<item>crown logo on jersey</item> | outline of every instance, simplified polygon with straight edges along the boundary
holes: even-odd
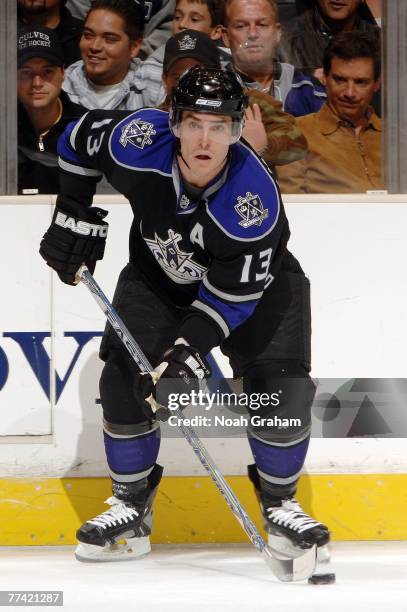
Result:
[[[190,203],[190,199],[184,194],[183,194],[180,199],[180,200],[179,204],[181,209],[187,209]]]
[[[155,233],[154,239],[143,238],[157,261],[163,270],[171,279],[180,284],[190,284],[191,282],[200,281],[208,269],[192,260],[193,253],[184,252],[179,248],[178,244],[182,239],[181,234],[175,233],[173,229],[169,229],[168,234],[168,239],[162,239]]]
[[[153,142],[151,137],[156,134],[153,124],[137,119],[125,125],[122,129],[121,136],[119,140],[120,144],[124,147],[129,143],[138,148],[142,149]]]
[[[186,34],[183,38],[178,41],[178,45],[180,50],[183,51],[190,50],[194,50],[196,46],[197,39],[188,34]]]
[[[254,195],[250,192],[247,192],[245,196],[239,196],[237,199],[237,203],[234,208],[243,219],[239,221],[239,225],[245,228],[248,228],[254,225],[260,226],[264,220],[268,218],[269,214],[267,209],[264,208],[259,195]]]

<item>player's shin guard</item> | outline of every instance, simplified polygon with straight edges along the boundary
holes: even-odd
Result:
[[[266,417],[259,426],[252,423],[248,432],[249,441],[256,465],[249,466],[249,476],[254,485],[261,506],[266,530],[269,535],[269,546],[275,550],[295,556],[300,552],[315,545],[321,549],[329,540],[328,528],[306,514],[295,499],[297,485],[307,452],[311,426],[311,407],[315,392],[315,386],[306,369],[302,363],[294,360],[283,362],[273,361],[251,370],[245,382],[246,393],[279,391],[279,405],[264,407],[257,411],[261,417]]]
[[[110,505],[109,509],[83,524],[77,533],[79,543],[75,552],[76,558],[82,561],[106,561],[131,559],[145,555],[151,550],[149,538],[152,527],[152,506],[163,471],[162,467],[155,463],[159,448],[159,429],[155,428],[140,433],[140,426],[131,433],[132,426],[117,426],[105,422],[105,446],[112,483],[113,496],[105,501]]]

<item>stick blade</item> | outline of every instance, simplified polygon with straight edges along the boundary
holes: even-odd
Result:
[[[264,548],[262,553],[265,561],[279,580],[283,582],[290,582],[306,580],[313,574],[316,566],[316,548],[315,544],[312,548],[305,550],[302,555],[294,558],[290,558],[272,552],[268,545]]]

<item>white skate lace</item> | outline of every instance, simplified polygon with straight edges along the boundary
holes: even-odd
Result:
[[[87,522],[102,528],[105,528],[110,526],[114,526],[118,524],[126,523],[139,515],[135,509],[128,506],[126,504],[114,497],[110,497],[104,502],[111,505],[112,507],[103,513],[88,521]]]
[[[275,523],[292,529],[300,533],[317,526],[322,525],[304,512],[299,504],[296,500],[290,499],[292,500],[283,500],[281,507],[270,507],[266,508],[269,520],[271,520]]]

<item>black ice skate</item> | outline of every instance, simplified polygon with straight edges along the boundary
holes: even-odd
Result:
[[[329,540],[329,533],[328,528],[305,513],[298,502],[295,498],[285,498],[280,501],[279,505],[271,505],[263,508],[263,515],[265,519],[265,528],[268,534],[268,542],[271,548],[279,552],[287,554],[294,554],[298,549],[302,550],[311,548],[312,546],[316,545],[318,549],[325,546]]]
[[[329,561],[329,552],[326,545],[329,541],[330,537],[328,528],[305,513],[298,502],[294,497],[283,497],[279,499],[271,495],[267,488],[268,483],[259,476],[255,465],[249,467],[249,477],[255,487],[256,494],[259,500],[264,520],[264,527],[268,535],[268,543],[271,549],[278,553],[292,557],[300,556],[305,550],[316,547],[318,561]]]
[[[113,483],[113,495],[104,502],[110,505],[109,509],[84,523],[77,532],[78,545],[75,551],[75,557],[80,561],[116,561],[131,560],[147,555],[151,550],[150,537],[152,526],[152,505],[162,473],[162,467],[156,465],[149,476],[135,483],[124,484],[118,483]]]

